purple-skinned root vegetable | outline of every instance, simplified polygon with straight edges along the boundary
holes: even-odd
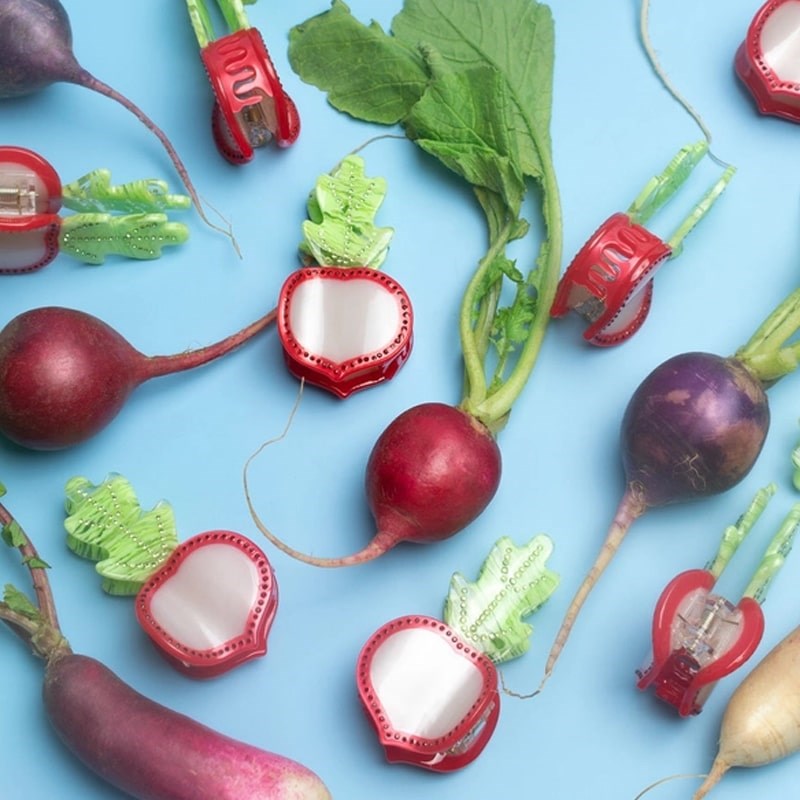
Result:
[[[0,434],[19,445],[36,450],[58,450],[83,442],[99,432],[115,418],[133,390],[150,379],[200,366],[229,353],[270,325],[276,319],[274,309],[250,325],[214,344],[172,355],[146,356],[130,345],[127,340],[105,322],[85,312],[57,306],[46,306],[23,312],[11,320],[0,332]]]
[[[800,360],[800,343],[789,341],[800,328],[800,288],[789,295],[731,358],[703,352],[692,352],[674,356],[655,368],[637,388],[623,413],[620,444],[625,477],[625,490],[600,552],[569,605],[546,662],[539,691],[548,680],[570,634],[583,604],[615,554],[633,522],[651,508],[713,496],[734,487],[748,474],[758,458],[768,432],[770,416],[766,390],[797,367]]]
[[[73,653],[61,630],[44,562],[14,516],[0,503],[0,530],[4,542],[18,549],[30,573],[35,593],[35,602],[13,587],[8,587],[0,604],[0,620],[16,633],[45,664],[43,699],[47,717],[66,747],[90,769],[107,782],[139,800],[330,800],[330,792],[316,774],[296,761],[235,740],[143,696],[95,658]]]
[[[71,83],[91,90],[116,101],[128,110],[158,138],[174,166],[203,222],[233,238],[231,232],[209,221],[187,169],[167,135],[133,102],[83,68],[74,55],[72,30],[68,14],[59,0],[0,0],[0,99],[29,95],[58,82]]]
[[[342,558],[322,558],[299,552],[275,536],[258,517],[247,493],[247,499],[254,522],[271,543],[293,558],[318,567],[339,567],[357,565],[381,556],[400,542],[427,543],[446,539],[461,530],[482,513],[496,493],[501,477],[500,451],[494,436],[482,423],[458,408],[442,403],[431,402],[412,407],[393,420],[376,441],[367,462],[365,486],[368,503],[376,524],[377,532],[369,544],[358,553]],[[245,468],[245,485],[247,489],[247,473]]]

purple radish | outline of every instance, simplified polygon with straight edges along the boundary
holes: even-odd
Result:
[[[540,689],[549,678],[564,647],[583,604],[612,559],[633,522],[651,508],[720,494],[736,485],[748,474],[759,456],[769,428],[770,416],[766,389],[798,366],[800,343],[787,343],[800,327],[800,288],[788,296],[734,355],[727,358],[703,352],[692,352],[672,357],[652,371],[635,391],[624,413],[621,426],[621,450],[626,483],[622,498],[601,550],[567,610],[547,660]]]
[[[31,449],[48,450],[62,449],[86,440],[111,422],[135,388],[153,378],[201,366],[230,352],[271,324],[275,318],[275,309],[238,332],[212,345],[167,356],[145,356],[105,322],[87,313],[67,308],[53,306],[38,308],[21,313],[0,330],[0,433],[15,443]]]
[[[185,166],[167,135],[132,101],[95,77],[79,64],[72,49],[72,30],[67,12],[58,0],[0,0],[0,98],[11,98],[31,94],[57,82],[73,83],[113,99],[130,111],[160,140],[204,222],[218,230],[222,230],[207,219],[198,195]]]
[[[106,781],[138,800],[330,800],[330,793],[315,772],[292,760],[233,739],[151,700],[134,690],[96,659],[73,653],[59,626],[48,578],[38,553],[13,516],[0,503],[0,529],[6,542],[19,550],[30,573],[36,596],[36,605],[18,591],[7,588],[5,602],[0,602],[0,617],[45,663],[43,699],[47,716],[62,742],[89,768]]]
[[[425,543],[446,539],[464,528],[484,510],[495,494],[501,477],[500,450],[494,437],[484,425],[460,409],[441,403],[424,403],[403,412],[385,429],[373,447],[366,468],[366,491],[368,503],[377,527],[377,532],[371,542],[358,553],[343,558],[319,558],[302,553],[287,545],[268,530],[258,517],[248,496],[251,514],[262,533],[277,547],[294,558],[318,567],[340,567],[360,564],[378,557],[402,541]]]

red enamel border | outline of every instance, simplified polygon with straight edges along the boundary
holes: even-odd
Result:
[[[468,765],[480,754],[490,739],[498,720],[500,703],[497,687],[498,683],[497,672],[493,663],[486,655],[461,640],[456,633],[440,620],[425,615],[412,615],[394,619],[381,627],[365,644],[358,657],[356,677],[359,695],[364,708],[372,722],[389,761],[408,763],[435,771],[452,771]],[[397,632],[413,628],[430,630],[448,641],[453,650],[472,661],[483,677],[483,688],[477,700],[453,730],[444,736],[433,739],[418,736],[396,729],[392,726],[371,682],[370,671],[375,652],[385,641]],[[450,752],[475,730],[481,725],[474,739],[462,750]]]
[[[221,674],[246,661],[265,654],[267,650],[266,640],[278,606],[278,588],[270,562],[260,548],[247,538],[233,531],[215,530],[196,535],[178,546],[160,569],[149,578],[136,597],[135,612],[140,625],[158,648],[176,669],[194,677],[211,677]],[[260,574],[260,584],[257,605],[251,610],[243,633],[216,648],[200,651],[189,648],[174,639],[156,622],[151,613],[151,598],[158,588],[176,572],[188,555],[202,547],[221,543],[236,547],[254,563]]]
[[[0,163],[18,164],[34,173],[42,182],[47,192],[47,207],[42,214],[55,214],[61,209],[62,193],[62,186],[60,178],[53,166],[45,158],[33,151],[19,146],[6,145],[0,147]]]
[[[409,357],[413,346],[413,312],[410,298],[398,282],[382,272],[367,267],[341,268],[323,266],[299,268],[285,280],[279,295],[277,328],[287,365],[292,374],[344,398],[356,391],[392,378]],[[291,302],[297,287],[303,282],[317,279],[342,281],[355,280],[368,280],[382,285],[393,295],[400,311],[400,325],[391,343],[383,348],[343,362],[334,362],[308,352],[295,338],[290,325]]]
[[[761,43],[761,36],[765,25],[777,8],[789,2],[796,2],[796,0],[768,0],[755,15],[747,31],[745,39],[736,51],[734,65],[736,73],[751,92],[761,113],[777,116],[800,123],[800,85],[781,79],[765,60]]]

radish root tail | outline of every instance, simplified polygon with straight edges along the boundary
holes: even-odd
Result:
[[[702,779],[708,777],[703,774],[676,774],[658,780],[645,788],[633,799],[636,800],[641,800],[644,796],[654,789],[663,784],[677,780],[692,779]]]
[[[287,435],[299,407],[304,387],[304,379],[301,379],[300,389],[283,431],[277,436],[262,443],[246,461],[243,470],[243,483],[245,497],[250,514],[255,525],[268,541],[284,553],[294,559],[313,566],[329,568],[356,565],[366,562],[381,555],[390,549],[397,541],[388,534],[378,533],[364,549],[350,556],[342,558],[319,558],[306,554],[291,547],[272,533],[260,517],[254,506],[249,486],[249,469],[252,463],[266,448],[283,440]]]
[[[726,772],[730,769],[731,765],[718,755],[713,763],[710,771],[705,778],[704,782],[694,795],[692,800],[702,800],[709,792],[721,779]]]
[[[644,511],[645,507],[634,491],[629,488],[624,494],[597,559],[584,579],[569,606],[547,659],[543,677],[536,693],[541,692],[551,675],[555,665],[569,637],[578,615],[588,596],[611,561],[632,524]]]

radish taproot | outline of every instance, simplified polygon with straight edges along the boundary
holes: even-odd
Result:
[[[621,425],[621,450],[626,483],[623,495],[598,557],[578,589],[567,610],[547,660],[540,690],[549,678],[571,632],[583,604],[618,549],[633,522],[651,508],[716,495],[733,487],[749,473],[760,453],[769,428],[770,416],[766,389],[797,367],[800,357],[800,343],[788,342],[800,327],[800,288],[788,295],[731,358],[703,352],[691,352],[671,357],[653,370],[636,389],[625,410]]]
[[[44,562],[16,519],[0,502],[0,532],[5,543],[18,549],[31,575],[36,603],[15,587],[7,586],[0,604],[0,617],[45,663],[43,698],[46,715],[61,740],[85,765],[109,783],[139,800],[330,800],[330,794],[319,776],[298,762],[233,739],[149,699],[132,688],[96,659],[73,653],[60,628]],[[0,484],[0,496],[6,491]]]
[[[168,155],[203,221],[210,226],[231,236],[230,232],[210,222],[204,213],[203,206],[186,167],[166,133],[132,101],[94,76],[77,61],[73,49],[73,36],[68,14],[59,0],[0,0],[0,98],[13,98],[37,92],[54,83],[67,82],[89,89],[116,101],[132,113],[158,138]]]
[[[702,800],[730,768],[763,766],[800,751],[800,626],[791,632],[769,652],[746,677],[732,694],[722,718],[718,751],[711,769],[704,782],[695,794],[692,800]]]
[[[501,459],[495,436],[503,428],[537,361],[559,277],[562,239],[561,213],[549,131],[553,71],[554,31],[550,7],[530,0],[509,0],[491,5],[472,0],[451,4],[446,15],[424,2],[407,3],[392,22],[391,34],[356,21],[345,4],[335,0],[330,10],[295,27],[290,34],[290,62],[303,80],[327,90],[330,104],[358,118],[389,125],[400,123],[408,137],[470,184],[486,217],[489,247],[467,283],[458,320],[466,376],[459,406],[433,402],[413,406],[390,423],[375,444],[367,464],[366,491],[378,530],[373,542],[355,555],[339,559],[316,558],[296,551],[272,534],[258,517],[248,490],[247,474],[252,455],[244,469],[245,494],[253,520],[268,539],[287,554],[311,564],[328,567],[360,564],[384,553],[400,541],[431,542],[451,536],[473,521],[493,499],[501,476]],[[545,230],[536,262],[526,276],[507,255],[507,245],[526,236],[530,227],[520,214],[530,184],[537,184]],[[510,41],[526,42],[525,47],[508,47]],[[376,71],[375,64],[392,65]]]
[[[273,310],[245,328],[214,344],[172,355],[146,356],[131,346],[127,340],[105,322],[85,312],[57,306],[46,306],[23,312],[11,320],[0,332],[0,433],[15,443],[31,449],[44,450],[62,449],[86,440],[108,425],[118,413],[132,391],[147,380],[203,365],[230,352],[270,325],[276,316]]]

